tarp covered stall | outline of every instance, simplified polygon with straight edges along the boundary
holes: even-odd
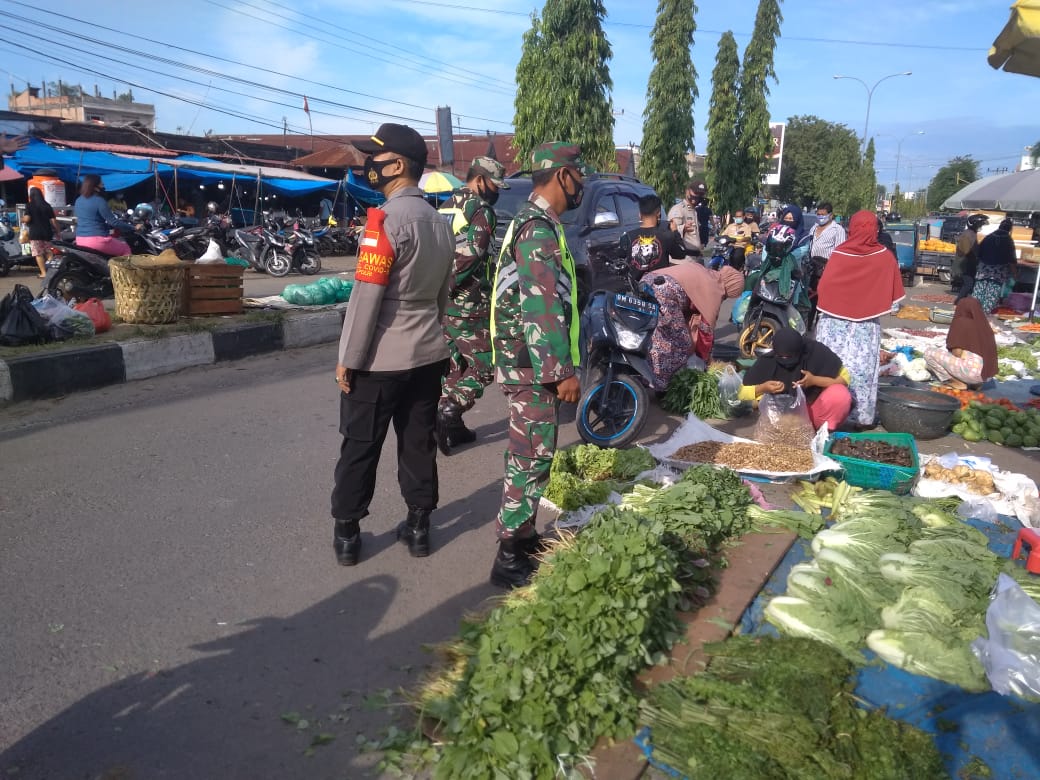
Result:
[[[244,181],[260,179],[264,188],[284,196],[296,196],[337,189],[338,185],[337,181],[294,170],[263,166],[219,162],[195,155],[186,155],[173,160],[156,159],[152,161],[160,172],[165,165],[177,171],[180,177],[202,181]]]

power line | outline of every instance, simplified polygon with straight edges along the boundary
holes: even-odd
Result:
[[[38,9],[27,3],[16,0],[4,0],[9,3],[79,24],[103,30],[201,57],[263,72],[331,90],[427,111],[434,112],[433,108],[400,101],[306,78],[292,75],[268,68],[243,62],[196,50],[99,24],[66,14],[45,9]],[[473,119],[511,126],[510,122],[479,117],[468,117]],[[36,24],[44,23],[18,16],[18,20]],[[225,78],[236,78],[212,71],[206,72]],[[375,113],[359,107],[350,107],[368,113]],[[464,128],[478,133],[484,130],[476,128]],[[191,69],[198,68],[180,63],[179,66]],[[145,58],[154,59],[153,54],[143,54]],[[433,124],[428,121],[422,124]]]
[[[784,40],[800,42],[868,46],[932,50],[941,50],[966,52],[971,51],[988,51],[988,48],[922,44],[912,44],[883,41],[857,40],[783,35]],[[396,2],[425,6],[471,11],[481,13],[515,16],[530,16],[527,13],[516,11],[426,0],[396,0]],[[653,24],[612,21],[608,17],[603,25],[644,29],[653,29]],[[720,35],[727,31],[698,28],[697,33]],[[736,37],[751,37],[751,32],[733,32]]]

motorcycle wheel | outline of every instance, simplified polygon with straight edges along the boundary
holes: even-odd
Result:
[[[284,277],[289,273],[291,266],[291,258],[285,252],[269,252],[266,257],[266,267],[267,273],[274,277]]]
[[[321,269],[321,261],[320,256],[316,253],[308,253],[300,264],[299,269],[300,273],[306,275],[313,275],[318,273]]]
[[[626,446],[639,436],[645,423],[649,406],[647,390],[638,380],[628,375],[621,374],[615,377],[610,386],[601,381],[587,389],[578,403],[577,428],[582,441],[602,447],[613,447],[618,448]],[[606,397],[605,411],[601,412],[599,406],[605,392]]]
[[[9,274],[10,270],[14,263],[3,255],[3,250],[0,250],[0,277],[5,277]]]
[[[752,323],[740,333],[739,344],[741,355],[746,358],[758,358],[757,350],[767,350],[771,349],[774,335],[781,327],[780,323],[769,317],[763,317],[756,323]]]
[[[93,285],[88,277],[76,271],[59,271],[48,283],[47,290],[51,295],[67,301],[76,296],[74,292],[78,291],[90,293],[93,289]]]

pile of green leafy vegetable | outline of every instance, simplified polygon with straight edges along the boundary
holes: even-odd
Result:
[[[722,404],[719,392],[719,379],[722,372],[710,367],[706,372],[688,368],[681,369],[672,377],[660,402],[662,408],[669,413],[684,415],[691,412],[701,419],[724,419],[727,414]]]
[[[574,510],[584,506],[592,506],[605,503],[611,492],[621,492],[631,487],[631,483],[640,474],[657,466],[655,459],[644,448],[634,447],[625,449],[603,448],[588,444],[581,444],[556,451],[551,468],[549,482],[544,493],[545,498],[563,510]]]
[[[794,780],[811,777],[823,780],[888,780],[901,777],[928,780],[948,777],[933,739],[918,729],[889,718],[881,711],[860,709],[852,693],[853,665],[834,650],[808,639],[732,637],[724,642],[705,646],[710,661],[705,673],[668,682],[652,688],[642,707],[643,720],[650,726],[654,758],[689,777]]]
[[[1002,569],[1022,580],[1021,567],[1014,567],[988,549],[986,535],[956,517],[947,503],[894,495],[885,491],[853,491],[838,487],[839,500],[831,511],[839,522],[817,534],[812,540],[813,561],[793,566],[787,581],[787,594],[773,599],[765,610],[766,619],[787,635],[812,638],[831,646],[853,662],[862,663],[864,645],[886,661],[901,668],[977,691],[989,689],[983,668],[971,650],[970,641],[985,634],[985,613],[992,587]],[[804,503],[812,504],[812,497],[801,496]]]
[[[1036,376],[1040,369],[1035,351],[1036,345],[1017,343],[1009,346],[998,346],[997,353],[999,359],[1013,360],[1023,363],[1030,375]],[[1016,378],[1018,374],[1011,366],[1001,360],[999,364],[997,378],[1002,379]]]
[[[422,716],[436,724],[439,746],[434,771],[437,778],[529,777],[550,779],[579,765],[599,737],[629,738],[636,729],[639,696],[634,686],[636,674],[647,665],[662,662],[681,632],[676,612],[707,599],[714,584],[712,572],[719,545],[747,529],[746,511],[751,495],[735,472],[705,466],[688,470],[678,485],[654,491],[665,495],[650,500],[650,491],[639,488],[646,499],[638,509],[607,508],[596,514],[579,535],[565,537],[545,559],[528,587],[513,592],[481,622],[470,623],[447,651],[447,662],[419,695]]]

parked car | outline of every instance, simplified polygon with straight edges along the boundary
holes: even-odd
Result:
[[[576,209],[564,213],[561,217],[568,246],[574,257],[579,287],[579,302],[582,306],[589,293],[599,286],[615,287],[618,283],[618,277],[606,268],[605,260],[618,254],[622,233],[639,227],[640,219],[638,201],[639,197],[655,193],[651,187],[632,177],[608,173],[595,173],[585,177],[585,190],[581,205]],[[498,219],[496,245],[501,247],[509,223],[523,204],[531,196],[532,184],[529,174],[521,173],[508,177],[509,189],[502,189],[495,208]]]

